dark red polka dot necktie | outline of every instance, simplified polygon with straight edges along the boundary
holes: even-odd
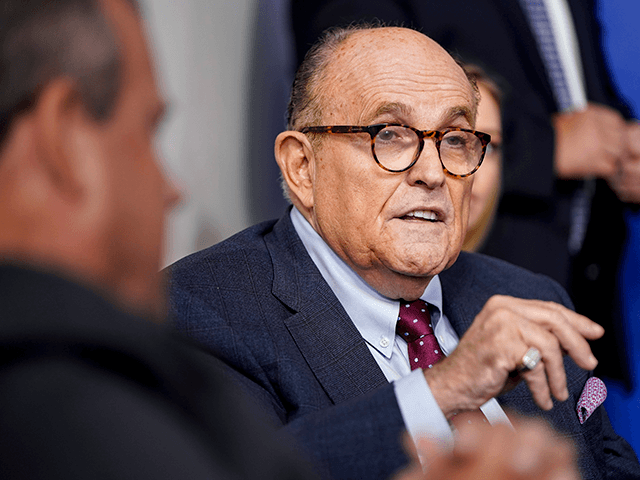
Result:
[[[412,371],[418,368],[426,369],[430,368],[445,357],[435,336],[427,304],[421,300],[410,302],[401,300],[398,320],[395,332],[407,341],[409,359]],[[486,418],[479,409],[461,412],[449,419],[452,425],[458,428],[464,423],[487,422]]]
[[[441,359],[445,357],[435,336],[431,322],[430,314],[426,302],[419,300],[408,302],[401,300],[396,332],[407,342],[409,359],[412,371],[418,368],[426,369],[430,368]]]

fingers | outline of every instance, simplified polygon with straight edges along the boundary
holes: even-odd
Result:
[[[563,350],[582,368],[592,371],[597,365],[598,361],[593,355],[586,339],[593,340],[600,338],[604,334],[604,330],[601,326],[585,317],[561,305],[552,302],[534,301],[526,301],[524,302],[514,302],[513,307],[516,312],[535,326],[551,333],[558,341]],[[555,342],[548,344],[552,340],[547,337],[539,337],[543,334],[535,328],[527,328],[526,323],[524,327],[531,337],[537,332],[538,335],[533,339],[540,344],[531,344],[541,351],[544,361],[561,361],[561,357],[555,355],[551,352],[559,349]]]
[[[624,118],[617,111],[605,106],[591,103],[583,110],[559,114],[554,117],[554,128],[556,136],[555,167],[559,178],[581,179],[595,176],[604,178],[608,178],[615,173],[618,163],[628,154],[626,124]]]
[[[568,392],[562,352],[560,348],[560,343],[556,336],[549,332],[532,326],[528,326],[527,337],[531,344],[541,352],[541,362],[533,370],[521,372],[521,376],[527,383],[534,399],[543,410],[550,410],[553,406],[550,394],[562,402],[569,397]]]
[[[412,478],[427,478],[431,480],[452,479],[463,480],[480,478],[490,480],[508,479],[553,480],[575,480],[579,478],[576,465],[574,449],[569,442],[554,435],[552,429],[541,422],[513,418],[515,429],[502,425],[492,427],[476,424],[462,426],[453,452],[439,451],[421,452],[430,459],[423,474]]]
[[[629,154],[633,157],[640,157],[640,123],[636,122],[629,122],[627,125],[627,143]]]
[[[586,338],[593,339],[599,338],[605,331],[602,327],[589,319],[553,302],[531,301],[517,301],[512,300],[514,311],[528,321],[522,322],[520,327],[523,342],[540,351],[542,361],[535,369],[520,374],[527,384],[535,401],[541,409],[548,410],[553,407],[551,395],[561,401],[568,399],[567,383],[562,354],[566,352],[580,367],[591,370],[597,366],[597,360],[593,355]]]
[[[518,377],[525,380],[536,403],[543,409],[547,410],[553,407],[552,396],[561,401],[567,400],[569,396],[563,358],[566,352],[581,368],[590,370],[596,367],[598,363],[591,350],[587,340],[600,338],[605,331],[602,327],[589,319],[559,304],[536,300],[527,300],[508,297],[493,297],[490,301],[493,316],[501,316],[500,320],[510,326],[496,339],[497,349],[510,350],[512,363],[507,367],[512,369],[521,362],[523,356],[529,348],[534,347],[538,349],[541,355],[541,363],[531,371],[522,371]]]
[[[583,337],[593,340],[600,338],[604,333],[603,327],[584,316],[560,304],[554,302],[537,300],[525,300],[514,302],[512,308],[517,312],[538,322],[544,322],[548,320],[548,324],[564,321],[579,332]],[[513,299],[517,301],[522,299]]]
[[[512,388],[521,380],[525,380],[536,403],[543,409],[547,410],[553,407],[552,396],[561,401],[568,399],[567,380],[564,365],[564,354],[570,355],[577,365],[588,370],[595,368],[598,362],[593,355],[587,340],[599,338],[605,332],[601,326],[563,306],[550,302],[522,299],[505,296],[493,296],[484,306],[451,355],[424,373],[434,398],[447,418],[459,411],[475,409],[491,398]],[[541,354],[541,363],[532,370],[513,374],[521,365],[524,354],[534,346]]]
[[[536,404],[543,410],[551,410],[553,407],[549,385],[545,373],[545,369],[541,363],[534,370],[521,374],[527,384],[529,389]]]
[[[519,474],[518,478],[578,479],[575,463],[575,456],[572,445],[567,441],[556,436],[550,428],[541,422],[530,421],[515,423],[515,432],[507,439],[510,443],[505,447],[510,454],[513,470]]]
[[[635,153],[626,160],[619,164],[616,174],[609,178],[608,182],[610,186],[615,192],[619,199],[627,203],[640,203],[640,151]]]

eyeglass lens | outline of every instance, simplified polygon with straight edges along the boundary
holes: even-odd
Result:
[[[398,126],[389,126],[382,129],[376,136],[374,140],[374,152],[379,163],[384,167],[390,170],[402,170],[408,167],[417,157],[420,144],[420,140],[417,133],[410,128]],[[482,154],[482,141],[473,133],[458,131],[451,131],[444,135],[440,144],[439,152],[441,161],[444,166],[450,173],[458,175],[465,175],[474,170],[480,161]],[[430,139],[424,139],[426,143]],[[426,144],[424,148],[429,148]]]

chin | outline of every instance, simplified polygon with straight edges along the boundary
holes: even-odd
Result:
[[[156,321],[163,321],[166,315],[166,307],[161,287],[155,279],[144,282],[130,281],[119,290],[118,301],[126,311],[135,315]]]
[[[411,277],[432,277],[448,267],[457,258],[457,254],[452,258],[451,252],[447,249],[421,248],[417,248],[417,252],[411,252],[411,247],[406,247],[404,250],[399,252],[398,261],[389,265],[391,269],[400,274]]]

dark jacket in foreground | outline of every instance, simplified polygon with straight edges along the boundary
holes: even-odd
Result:
[[[392,385],[388,383],[359,333],[313,263],[295,231],[288,213],[278,222],[267,222],[254,226],[219,244],[183,259],[170,268],[170,298],[177,326],[217,353],[230,366],[229,371],[262,405],[272,418],[296,436],[306,449],[338,479],[384,479],[407,462],[400,443],[404,426]],[[640,478],[640,467],[631,448],[612,429],[604,409],[600,406],[584,425],[580,425],[575,407],[589,373],[578,368],[570,359],[565,359],[570,398],[546,413],[537,408],[524,384],[498,399],[502,405],[524,414],[542,416],[577,445],[582,476],[586,479],[619,478]],[[560,286],[547,278],[485,256],[462,253],[454,266],[440,275],[443,290],[444,312],[459,335],[464,333],[487,300],[494,294],[549,300],[571,306],[568,297]]]
[[[10,266],[0,266],[0,479],[172,479],[308,479],[309,474],[292,454],[280,446],[273,433],[260,423],[218,371],[215,359],[167,328],[124,314],[90,291],[76,284],[45,274]]]

